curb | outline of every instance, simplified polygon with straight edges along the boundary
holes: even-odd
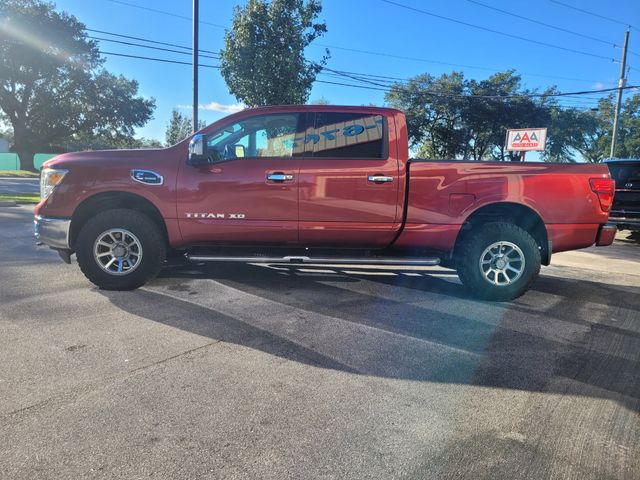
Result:
[[[13,207],[17,206],[17,203],[18,202],[10,200],[12,201],[0,201],[0,207]]]

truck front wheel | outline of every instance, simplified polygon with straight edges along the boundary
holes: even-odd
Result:
[[[528,232],[514,224],[503,222],[488,222],[471,229],[457,251],[456,266],[460,280],[478,298],[496,301],[507,301],[515,299],[527,291],[538,276],[541,264],[541,256],[539,248],[535,240]]]
[[[110,290],[130,290],[140,287],[152,279],[159,273],[166,255],[165,239],[159,229],[149,217],[138,211],[126,209],[114,209],[101,212],[86,222],[80,230],[75,246],[77,260],[82,271],[87,278],[101,289]]]

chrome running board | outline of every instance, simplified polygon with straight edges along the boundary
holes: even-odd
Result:
[[[417,266],[436,266],[440,264],[440,258],[413,258],[391,257],[357,257],[353,258],[337,257],[322,257],[314,258],[306,256],[289,256],[279,257],[257,256],[225,256],[191,255],[185,255],[189,261],[196,262],[232,262],[255,263],[321,264],[344,264],[353,265],[357,264],[370,265],[394,265]]]

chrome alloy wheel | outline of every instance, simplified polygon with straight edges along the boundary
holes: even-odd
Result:
[[[480,257],[479,266],[482,273],[486,281],[496,286],[506,286],[511,284],[518,280],[523,274],[525,266],[525,258],[521,249],[516,245],[510,242],[504,241],[500,241],[492,244],[486,248]]]
[[[140,263],[143,253],[141,244],[139,240],[134,234],[127,230],[114,228],[107,230],[98,236],[93,250],[95,260],[102,270],[112,275],[126,275],[134,271]]]

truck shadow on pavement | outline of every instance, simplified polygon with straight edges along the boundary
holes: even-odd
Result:
[[[604,284],[591,281],[542,275],[528,294],[511,303],[492,303],[470,300],[454,272],[438,269],[416,272],[393,269],[269,266],[218,264],[214,266],[175,266],[166,269],[150,287],[132,293],[102,292],[119,308],[157,322],[214,339],[257,349],[296,362],[360,374],[408,380],[467,384],[488,387],[599,397],[614,400],[635,411],[640,411],[640,298],[637,287]],[[239,292],[247,298],[246,313],[236,315],[217,307],[216,293],[208,288],[217,286]],[[275,315],[267,312],[275,303],[278,308]],[[212,303],[205,305],[197,300],[206,297]]]

